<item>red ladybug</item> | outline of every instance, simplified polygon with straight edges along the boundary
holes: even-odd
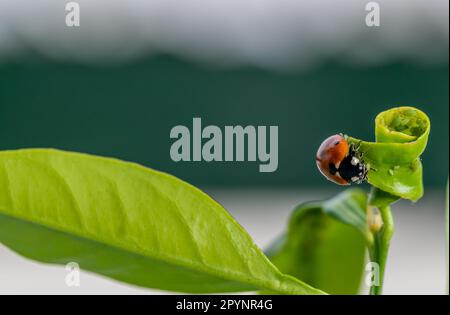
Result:
[[[354,146],[348,143],[344,136],[340,135],[333,135],[323,141],[318,150],[316,156],[316,164],[322,174],[329,180],[340,185],[349,185],[352,183],[356,183],[360,184],[366,180],[368,169],[362,160]]]

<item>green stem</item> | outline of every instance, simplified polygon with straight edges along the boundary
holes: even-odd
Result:
[[[372,231],[373,235],[373,243],[369,251],[370,258],[372,263],[377,263],[379,268],[379,283],[371,286],[370,291],[370,295],[381,295],[383,287],[385,270],[390,244],[394,231],[394,224],[390,204],[396,199],[375,188],[373,188],[371,194],[369,204],[371,212],[374,208],[378,209],[381,219],[382,225],[378,230]]]

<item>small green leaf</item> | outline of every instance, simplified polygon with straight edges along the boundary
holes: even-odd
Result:
[[[357,188],[351,188],[333,198],[322,202],[314,202],[302,204],[296,208],[290,219],[287,233],[275,242],[267,251],[267,255],[281,271],[301,279],[322,290],[332,294],[357,294],[360,286],[363,270],[366,244],[371,241],[371,235],[367,225],[366,215],[367,193]]]
[[[241,291],[263,289],[285,294],[318,294],[323,293],[298,280],[283,274],[268,260],[243,229],[224,208],[198,189],[172,176],[136,165],[117,160],[61,151],[38,149],[39,150],[0,151],[0,242],[23,256],[46,263],[61,264],[76,262],[81,268],[125,282],[149,288],[196,293]]]
[[[420,157],[426,147],[430,131],[430,121],[426,114],[416,108],[410,107],[397,107],[381,113],[376,117],[375,126],[376,142],[366,142],[350,137],[349,141],[357,147],[365,162],[369,167],[368,178],[368,182],[372,185],[386,192],[398,197],[415,201],[421,198],[423,194],[422,172],[423,172]]]

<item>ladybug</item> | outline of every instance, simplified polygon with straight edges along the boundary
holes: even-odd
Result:
[[[360,155],[354,145],[348,143],[345,136],[339,134],[331,136],[323,141],[318,150],[316,156],[316,164],[321,173],[329,180],[340,185],[350,185],[351,183],[355,183],[359,184],[367,180],[368,167],[362,160]]]

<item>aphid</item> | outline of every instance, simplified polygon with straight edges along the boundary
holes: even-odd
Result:
[[[316,156],[316,164],[322,174],[329,180],[340,185],[350,185],[351,183],[355,183],[359,184],[367,180],[368,167],[364,162],[354,145],[348,143],[346,139],[343,135],[333,135],[323,141],[318,150]]]

